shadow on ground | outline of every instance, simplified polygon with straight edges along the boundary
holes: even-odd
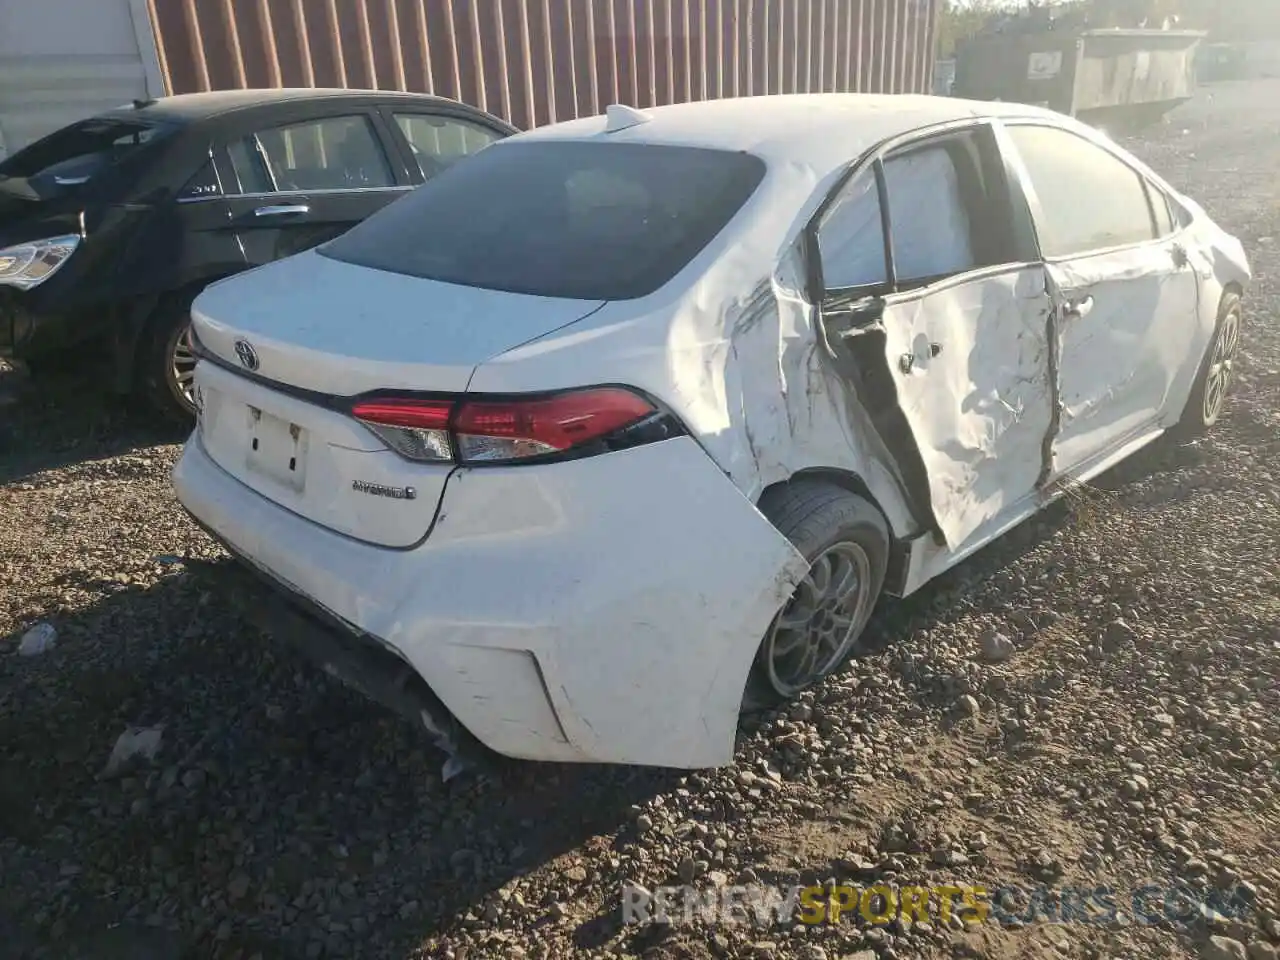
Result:
[[[0,365],[0,484],[17,482],[40,472],[128,453],[134,450],[158,444],[182,442],[188,430],[162,421],[137,404],[107,391],[98,379],[87,373],[64,373],[36,378]]]
[[[59,647],[38,659],[8,658],[0,672],[0,800],[0,930],[14,956],[169,958],[261,952],[264,957],[305,956],[317,928],[376,931],[379,955],[403,956],[435,931],[451,925],[513,877],[619,827],[631,806],[673,786],[678,775],[667,771],[505,762],[489,780],[440,783],[441,757],[414,729],[267,643],[180,572],[147,589],[126,589],[57,623]],[[133,724],[165,726],[158,762],[121,779],[99,777],[117,735]],[[23,876],[43,874],[64,890],[65,904],[26,903]],[[228,894],[228,882],[237,874],[248,878],[249,894]],[[232,919],[230,932],[212,928],[212,917]],[[324,955],[346,955],[341,937]]]

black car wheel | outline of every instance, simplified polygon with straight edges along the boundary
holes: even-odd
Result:
[[[192,347],[190,309],[195,293],[170,297],[159,305],[141,342],[136,372],[139,391],[151,406],[166,418],[184,423],[191,421],[196,412],[193,393],[196,358]]]

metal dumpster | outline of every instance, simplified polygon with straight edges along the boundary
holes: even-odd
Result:
[[[1248,75],[1248,49],[1242,44],[1215,43],[1200,45],[1195,58],[1196,77],[1199,84],[1245,79]]]
[[[1205,33],[1197,31],[1141,29],[1091,29],[987,33],[958,44],[954,95],[976,99],[1013,101],[1042,105],[1096,125],[1132,129],[1151,123],[1193,95],[1195,82],[1195,51]]]

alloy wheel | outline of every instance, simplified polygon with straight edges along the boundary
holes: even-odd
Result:
[[[1203,419],[1206,424],[1213,423],[1221,414],[1229,387],[1234,375],[1240,336],[1240,316],[1238,310],[1233,309],[1224,316],[1216,334],[1205,379],[1203,398]]]
[[[192,324],[187,320],[176,333],[169,354],[169,360],[166,379],[175,399],[187,409],[194,410],[194,373],[197,360],[192,341]]]
[[[868,613],[871,600],[871,562],[863,547],[849,540],[831,545],[811,563],[809,571],[771,627],[762,651],[768,681],[777,693],[785,697],[793,696],[841,664],[856,640]]]

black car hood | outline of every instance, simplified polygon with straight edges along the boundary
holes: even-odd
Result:
[[[37,187],[25,178],[0,177],[0,249],[30,240],[82,232],[83,205],[63,189]]]

